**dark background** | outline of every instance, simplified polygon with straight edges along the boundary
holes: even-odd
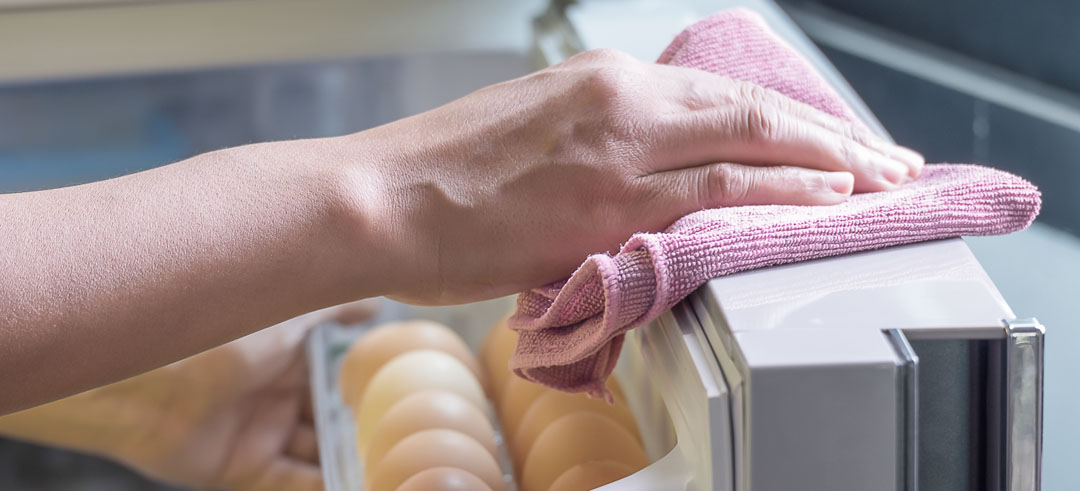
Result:
[[[827,48],[822,49],[899,142],[923,151],[930,161],[977,162],[996,166],[1024,176],[1043,189],[1044,207],[1039,221],[1074,234],[1080,233],[1080,202],[1074,189],[1080,184],[1080,135],[1072,130],[882,66],[877,63]],[[874,25],[992,65],[1075,94],[1080,92],[1080,2],[1069,0],[826,0],[804,1],[793,0],[781,5],[822,6]]]

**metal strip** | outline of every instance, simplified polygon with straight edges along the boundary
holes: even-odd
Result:
[[[918,375],[919,359],[913,348],[902,331],[898,329],[890,329],[885,332],[887,338],[902,361],[898,378],[898,393],[903,396],[898,398],[898,439],[899,443],[898,454],[898,468],[903,472],[897,476],[897,491],[916,491],[918,486]]]
[[[735,422],[732,417],[732,396],[713,349],[706,336],[703,328],[689,302],[683,301],[672,308],[670,312],[677,320],[691,358],[700,375],[706,391],[706,398],[709,435],[711,478],[711,489],[715,491],[735,491],[736,466],[735,461]]]
[[[1037,491],[1041,490],[1043,380],[1044,362],[1044,342],[1045,328],[1034,318],[1005,321],[1008,337],[1005,351],[1006,363],[1006,412],[1004,433],[1005,437],[1005,480],[1008,491]]]
[[[697,320],[705,335],[706,342],[715,357],[729,392],[732,446],[730,450],[733,469],[733,489],[740,491],[748,489],[750,444],[748,431],[750,424],[750,417],[746,396],[749,389],[748,368],[730,331],[725,325],[726,321],[715,299],[707,288],[700,288],[682,302],[689,304],[691,313]]]
[[[329,429],[333,427],[329,414],[329,408],[325,407],[331,396],[327,384],[328,379],[326,355],[327,347],[327,325],[320,325],[311,330],[306,341],[306,354],[309,361],[308,365],[315,426],[318,435],[334,434]],[[346,491],[341,489],[341,477],[342,473],[339,467],[343,463],[338,460],[340,453],[335,451],[335,441],[325,438],[319,438],[317,442],[321,463],[321,471],[327,491]]]

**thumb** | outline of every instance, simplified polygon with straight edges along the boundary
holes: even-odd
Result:
[[[709,208],[752,205],[831,205],[845,202],[852,192],[855,178],[848,172],[830,172],[791,166],[752,166],[729,163],[714,163],[707,165],[661,172],[647,177],[655,180],[653,184],[661,187],[660,194],[673,198],[682,214]]]

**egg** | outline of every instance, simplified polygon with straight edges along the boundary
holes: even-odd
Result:
[[[539,384],[531,382],[519,377],[515,376],[505,384],[504,391],[498,405],[500,422],[504,433],[508,435],[514,435],[522,418],[533,402],[542,394],[551,390]]]
[[[506,384],[514,375],[507,365],[516,347],[518,334],[507,327],[507,319],[503,319],[496,324],[486,336],[481,352],[481,360],[487,373],[493,399],[499,400]]]
[[[564,415],[580,411],[593,412],[609,418],[631,433],[637,441],[641,441],[640,434],[635,419],[624,403],[609,404],[603,400],[591,398],[581,393],[566,393],[552,390],[544,393],[536,399],[522,417],[514,434],[508,440],[512,458],[516,466],[521,466],[527,453],[541,432],[547,428],[553,421]]]
[[[442,429],[429,429],[414,433],[404,438],[391,449],[375,468],[369,469],[366,489],[372,491],[394,491],[410,478],[427,469],[439,467],[451,467],[464,470],[478,477],[490,488],[495,491],[505,490],[503,476],[495,459],[486,448],[471,437],[456,430]]]
[[[576,465],[565,472],[557,478],[548,489],[548,491],[584,491],[591,490],[623,478],[635,472],[630,466],[619,462],[604,460],[606,461],[592,461]]]
[[[441,390],[424,390],[406,396],[388,409],[373,432],[364,458],[366,467],[374,468],[390,449],[403,438],[411,434],[422,430],[440,428],[457,430],[470,436],[483,445],[494,457],[498,455],[493,427],[487,415],[472,402],[455,393]]]
[[[430,350],[414,350],[400,355],[386,363],[371,379],[354,413],[357,430],[357,447],[361,456],[365,455],[370,438],[378,422],[390,407],[405,397],[413,393],[428,389],[438,389],[456,393],[472,403],[479,409],[486,411],[487,405],[483,390],[471,371],[454,357],[440,351]]]
[[[606,460],[619,462],[637,471],[650,463],[640,445],[627,430],[607,417],[593,412],[577,412],[559,417],[539,435],[524,460],[520,481],[522,491],[546,491],[560,475],[576,465],[591,461]]]
[[[407,479],[396,491],[493,491],[483,480],[468,472],[460,469],[449,467],[435,467],[420,472]]]
[[[339,381],[343,398],[347,405],[355,408],[371,378],[385,363],[403,353],[419,349],[431,349],[444,352],[456,358],[467,367],[482,382],[485,378],[479,364],[463,340],[451,329],[439,323],[423,320],[414,320],[385,324],[374,328],[354,342],[344,357]]]
[[[541,395],[554,391],[543,386],[514,375],[506,384],[501,398],[497,406],[504,433],[512,436],[516,434],[525,415],[532,405]],[[625,399],[620,388],[614,378],[609,377],[606,382],[606,387],[613,392],[615,403],[625,405]],[[587,395],[580,394],[587,399]]]

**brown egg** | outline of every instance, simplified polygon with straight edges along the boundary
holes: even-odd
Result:
[[[588,491],[621,479],[634,473],[634,469],[623,463],[612,461],[592,461],[576,465],[559,476],[548,489],[548,491]]]
[[[496,461],[485,447],[469,436],[456,430],[440,429],[429,429],[414,433],[404,438],[393,447],[379,463],[377,467],[367,470],[366,491],[394,491],[411,477],[427,469],[438,467],[451,467],[464,470],[478,477],[490,488],[495,491],[503,491],[505,487],[502,474]]]
[[[597,413],[609,418],[617,423],[631,433],[640,444],[640,434],[635,419],[624,403],[609,404],[603,400],[591,398],[582,393],[568,393],[552,390],[544,393],[535,400],[522,418],[512,438],[507,438],[515,466],[521,467],[529,450],[539,435],[555,420],[564,415],[582,411]]]
[[[606,460],[619,462],[637,471],[650,463],[640,445],[627,430],[607,417],[591,412],[576,412],[559,418],[541,433],[525,458],[520,480],[522,491],[546,491],[558,477],[576,465],[591,461]]]
[[[556,391],[526,380],[515,375],[506,383],[502,397],[498,401],[499,420],[504,433],[512,437],[516,434],[524,417],[534,402],[543,394]],[[621,389],[613,377],[609,377],[606,383],[606,387],[613,392],[616,404],[626,405]],[[581,394],[585,397],[589,396]]]
[[[435,467],[420,472],[407,479],[402,485],[398,487],[396,491],[493,491],[486,483],[478,477],[466,471],[450,467]]]
[[[500,424],[505,435],[515,435],[522,418],[531,405],[542,394],[552,390],[514,375],[507,383],[498,405]]]
[[[475,377],[483,384],[485,377],[478,363],[466,344],[453,330],[439,323],[423,320],[406,321],[384,324],[372,329],[353,344],[345,356],[341,371],[340,384],[343,397],[347,405],[356,408],[370,378],[386,363],[404,352],[419,349],[434,349],[454,356],[473,372]]]
[[[357,448],[361,456],[365,455],[371,436],[378,424],[389,408],[412,393],[432,389],[449,391],[458,394],[471,402],[482,411],[487,411],[488,405],[483,390],[471,372],[457,359],[443,352],[434,350],[413,350],[398,356],[384,365],[370,381],[354,413],[357,433]]]
[[[497,323],[486,336],[481,352],[481,359],[488,376],[491,398],[498,401],[508,380],[514,376],[507,365],[516,347],[518,337],[516,332],[507,327],[507,319],[504,318]]]
[[[445,390],[432,389],[413,393],[402,399],[389,408],[380,420],[372,434],[364,459],[367,468],[376,468],[379,462],[393,446],[406,436],[422,430],[441,428],[456,430],[466,434],[478,441],[497,459],[498,452],[495,442],[495,435],[489,418],[472,402],[457,394]]]

